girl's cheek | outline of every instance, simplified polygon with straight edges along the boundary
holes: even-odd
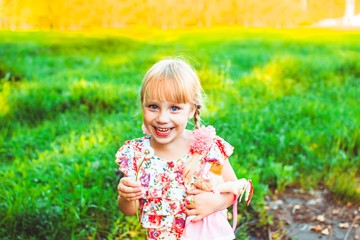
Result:
[[[178,122],[182,122],[187,123],[188,119],[186,115],[182,114],[178,114],[174,116],[174,120],[175,118]]]

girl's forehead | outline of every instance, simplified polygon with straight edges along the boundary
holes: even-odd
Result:
[[[189,102],[185,102],[175,101],[172,99],[147,99],[145,103],[145,104],[149,104],[153,103],[158,104],[190,104]]]

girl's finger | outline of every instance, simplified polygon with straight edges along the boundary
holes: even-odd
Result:
[[[134,198],[141,197],[142,195],[142,193],[126,193],[120,192],[119,195],[124,198]]]
[[[139,187],[142,185],[138,182],[137,182],[133,179],[129,177],[125,177],[121,179],[120,182],[121,183],[125,186],[130,187],[136,188],[134,187]]]
[[[198,211],[195,209],[185,209],[185,213],[189,216],[196,215],[198,214]]]
[[[201,215],[199,215],[197,216],[190,221],[192,222],[196,222],[201,220],[205,217]]]
[[[140,187],[130,187],[123,185],[125,184],[120,183],[118,186],[118,191],[120,195],[120,192],[129,193],[138,193],[142,191],[142,188]]]
[[[142,196],[142,194],[134,194],[136,195],[132,194],[119,194],[119,196],[125,200],[130,201],[132,201],[140,199]]]
[[[140,196],[136,197],[130,198],[126,198],[126,200],[131,201],[135,201],[140,199],[142,197]]]
[[[190,209],[194,209],[195,207],[194,195],[189,195],[191,196],[187,196],[185,199],[185,207]]]
[[[193,204],[189,204],[185,203],[185,207],[188,209],[195,209],[196,208]]]
[[[187,192],[189,195],[196,195],[201,193],[205,191],[198,189],[193,189]]]

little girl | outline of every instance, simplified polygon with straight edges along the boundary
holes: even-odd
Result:
[[[236,180],[236,176],[227,158],[232,154],[232,146],[216,135],[210,141],[210,147],[206,155],[202,155],[201,162],[196,164],[195,168],[190,166],[195,161],[190,161],[199,150],[198,146],[192,141],[194,132],[186,129],[187,124],[189,119],[193,119],[197,130],[200,129],[200,110],[203,105],[203,91],[196,73],[188,64],[181,60],[164,60],[155,64],[145,75],[141,90],[141,101],[143,113],[144,129],[148,135],[138,138],[125,142],[116,154],[116,162],[121,170],[125,175],[118,184],[118,207],[126,215],[133,215],[139,211],[141,225],[147,229],[147,239],[180,239],[183,233],[187,216],[193,216],[192,222],[197,222],[212,213],[226,209],[233,203],[234,197],[232,193],[215,194],[196,189],[195,184],[197,177],[206,173],[209,169],[203,168],[210,162],[214,162],[219,169],[222,179],[226,182]],[[192,196],[190,204],[185,204],[186,196]],[[234,239],[233,235],[224,239]],[[191,173],[186,169],[195,169]]]

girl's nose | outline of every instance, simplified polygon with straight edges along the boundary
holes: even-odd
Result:
[[[165,124],[169,122],[169,113],[166,111],[160,111],[158,117],[157,122],[163,124]]]

